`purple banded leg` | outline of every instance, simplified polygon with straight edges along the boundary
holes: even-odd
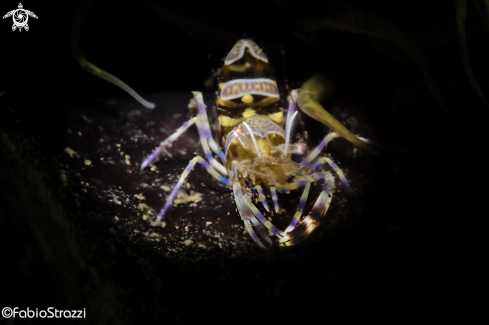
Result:
[[[243,220],[245,225],[245,228],[255,242],[260,248],[265,249],[267,248],[261,243],[261,242],[258,238],[251,225],[250,220]]]
[[[290,232],[298,223],[301,217],[309,194],[311,183],[324,179],[323,173],[316,173],[313,177],[309,176],[303,177],[304,179],[290,183],[290,185],[284,188],[281,188],[281,192],[285,192],[290,190],[294,190],[303,187],[305,187],[302,194],[298,207],[294,216],[284,233]]]
[[[272,241],[261,223],[254,217],[250,219],[253,225],[252,226],[256,228],[256,229],[260,234],[265,241],[270,245],[272,245]]]
[[[311,166],[311,168],[316,165],[317,165],[315,168],[326,163],[328,163],[334,170],[339,177],[349,193],[350,197],[354,200],[356,204],[360,214],[362,213],[362,207],[358,199],[351,188],[343,172],[330,158],[324,157],[322,158],[321,158]]]
[[[322,180],[322,174],[320,173],[316,173],[311,175],[297,176],[294,177],[294,181],[286,184],[285,186],[280,188],[280,193],[284,193],[301,188],[307,185],[307,183],[313,183],[319,180]]]
[[[323,190],[320,194],[308,216],[291,231],[285,234],[285,235],[280,241],[281,245],[286,246],[291,246],[303,240],[319,225],[319,221],[326,213],[331,203],[334,185],[334,177],[329,172],[324,175],[324,181]]]
[[[245,225],[245,228],[255,242],[259,246],[264,249],[267,249],[261,242],[258,238],[251,225],[250,220],[254,225],[258,221],[252,212],[247,203],[245,198],[240,184],[237,181],[233,186],[233,191],[238,211]],[[269,243],[271,240],[266,232],[264,237]],[[256,219],[256,222],[252,221]]]
[[[225,161],[225,156],[223,152],[219,148],[219,147],[213,138],[211,132],[211,130],[207,115],[205,106],[203,100],[203,96],[201,92],[193,92],[194,98],[196,100],[200,117],[201,117],[202,123],[203,131],[211,149],[220,157],[223,162]]]
[[[309,155],[307,159],[301,162],[302,165],[307,165],[308,162],[312,162],[321,152],[323,150],[326,148],[327,144],[338,136],[335,132],[331,132],[323,138],[323,139],[313,151]]]
[[[287,228],[284,232],[289,233],[297,224],[302,216],[303,210],[307,201],[307,198],[310,190],[311,184],[312,183],[307,183],[305,186],[304,190],[302,195],[296,212],[291,222]]]
[[[193,117],[193,118],[187,121],[179,128],[172,134],[162,142],[161,142],[159,147],[152,152],[143,162],[141,165],[141,169],[143,169],[154,161],[155,158],[161,154],[164,150],[184,132],[197,121],[197,117]]]
[[[334,139],[340,136],[334,132],[332,132],[327,135],[313,151],[309,156],[308,159],[301,162],[302,165],[306,165],[308,162],[312,162],[320,153],[326,147],[328,143]],[[404,149],[400,149],[379,143],[362,137],[357,137],[362,141],[374,147],[381,149],[397,152],[401,154],[407,154],[410,152]]]
[[[214,158],[208,144],[204,129],[202,125],[202,122],[200,114],[196,120],[197,128],[199,135],[201,145],[205,153],[207,159],[210,163],[219,173],[223,175],[227,175],[227,172],[225,167],[217,161]]]
[[[167,199],[167,201],[164,207],[160,212],[157,217],[157,221],[161,221],[164,215],[170,206],[174,198],[175,198],[183,183],[190,173],[195,165],[197,163],[201,164],[206,170],[210,174],[216,179],[226,185],[230,185],[230,181],[225,177],[221,175],[206,161],[200,156],[195,156],[189,163],[181,175],[179,180],[175,187],[172,191],[170,195]]]
[[[256,207],[252,202],[250,197],[249,194],[245,194],[246,203],[258,220],[266,227],[276,236],[280,238],[282,238],[283,233],[264,217],[264,216]]]
[[[270,187],[271,196],[273,201],[275,212],[278,213],[279,209],[277,197],[276,188],[273,186]]]
[[[268,204],[267,204],[265,195],[264,194],[263,190],[260,185],[256,185],[255,188],[258,192],[258,201],[262,203],[266,211],[269,212]]]

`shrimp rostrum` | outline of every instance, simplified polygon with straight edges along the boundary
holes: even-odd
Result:
[[[262,248],[272,244],[272,238],[281,245],[288,246],[302,241],[316,228],[330,206],[335,184],[334,171],[352,197],[356,199],[342,171],[330,158],[320,155],[329,142],[337,137],[342,137],[367,150],[376,153],[376,149],[367,144],[365,140],[354,135],[326,111],[318,102],[321,91],[321,85],[313,77],[300,90],[291,92],[285,118],[276,81],[266,56],[256,43],[246,38],[237,42],[225,59],[221,72],[216,106],[219,132],[219,140],[213,138],[201,91],[194,92],[189,107],[194,116],[163,142],[141,165],[142,169],[152,163],[159,154],[192,125],[196,125],[205,158],[197,156],[192,159],[184,170],[157,217],[158,222],[163,219],[180,189],[196,164],[200,164],[215,179],[232,188],[239,214],[249,235]],[[292,132],[299,110],[333,129],[310,153],[306,153],[306,145],[301,142],[294,142]],[[279,208],[277,193],[284,193],[296,189],[302,190],[302,195],[295,213],[286,229],[280,230],[264,216],[272,209],[278,214]],[[313,182],[322,184],[321,191],[308,215],[302,215]],[[303,157],[301,161],[293,161],[292,155]],[[273,207],[268,206],[266,195],[270,196]],[[330,166],[326,172],[324,165]]]

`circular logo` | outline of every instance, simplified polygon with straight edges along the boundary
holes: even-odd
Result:
[[[10,318],[12,315],[12,309],[9,307],[4,307],[2,310],[2,316],[5,318]]]
[[[19,30],[19,33],[23,28],[27,31],[29,30],[28,21],[29,16],[37,19],[38,17],[31,11],[23,9],[23,5],[19,2],[18,8],[10,11],[5,14],[2,18],[4,19],[10,17],[11,15],[13,20],[12,31]]]
[[[28,20],[28,16],[25,10],[21,9],[17,9],[15,13],[13,15],[14,24],[18,27],[22,27],[26,25]]]

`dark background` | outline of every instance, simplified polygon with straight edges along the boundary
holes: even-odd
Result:
[[[78,68],[70,53],[70,29],[75,10],[75,3],[23,2],[24,8],[33,11],[40,19],[29,18],[30,31],[11,32],[11,19],[2,20],[1,31],[0,123],[2,140],[0,225],[4,257],[1,268],[2,306],[38,308],[87,309],[87,323],[133,323],[143,321],[189,324],[206,321],[222,323],[236,322],[319,321],[324,323],[441,321],[473,315],[466,307],[468,276],[462,270],[471,271],[467,242],[470,228],[478,227],[479,212],[474,208],[484,194],[476,184],[483,184],[485,174],[481,159],[488,110],[466,79],[454,28],[455,7],[451,1],[377,1],[347,1],[404,29],[421,46],[431,72],[457,124],[456,128],[425,87],[419,69],[406,53],[388,41],[331,28],[310,33],[299,22],[320,14],[335,16],[337,2],[282,1],[173,3],[159,9],[145,3],[93,2],[82,35],[82,51],[86,58],[125,81],[142,94],[174,93],[206,90],[204,84],[235,42],[244,36],[254,39],[265,51],[277,70],[277,79],[286,77],[290,89],[297,88],[317,71],[326,71],[336,78],[342,87],[336,99],[354,103],[375,140],[409,150],[407,157],[385,152],[379,162],[383,169],[373,193],[365,194],[367,210],[356,225],[289,249],[274,249],[268,253],[217,260],[182,261],[166,257],[143,245],[136,245],[96,220],[83,217],[90,208],[77,200],[77,186],[64,187],[60,177],[64,153],[63,136],[73,112],[83,106],[107,115],[115,114],[98,99],[127,96],[120,90]],[[487,97],[488,33],[473,3],[468,1],[467,47],[476,76]],[[16,1],[0,7],[4,13],[17,7]],[[186,107],[173,108],[185,115]]]

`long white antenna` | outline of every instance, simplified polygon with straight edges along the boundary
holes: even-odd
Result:
[[[259,158],[263,160],[264,159],[259,150],[253,133],[251,129],[247,123],[245,122],[242,123],[246,126],[250,134],[254,145],[258,156],[259,156]]]
[[[287,124],[286,133],[286,140],[284,152],[283,152],[281,157],[284,158],[287,156],[288,146],[289,148],[290,136],[291,132],[293,123],[294,120],[297,115],[298,111],[296,111],[293,115],[290,120]]]

